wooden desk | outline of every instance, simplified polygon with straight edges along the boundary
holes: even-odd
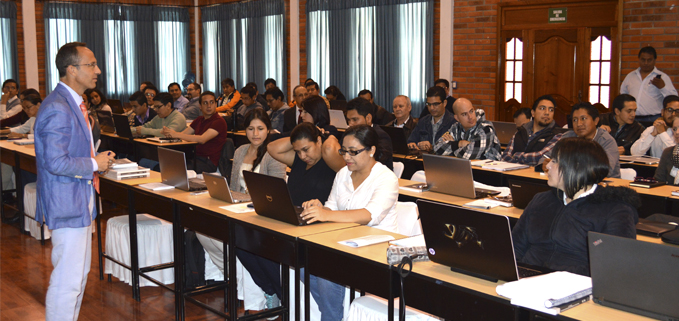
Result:
[[[195,147],[198,143],[184,141],[176,143],[160,143],[149,141],[145,138],[138,138],[132,139],[121,137],[114,133],[106,133],[102,132],[102,148],[106,148],[112,150],[118,155],[124,155],[122,154],[132,155],[133,160],[139,160],[143,158],[158,161],[157,147],[163,147],[184,152],[186,155],[187,162],[193,160],[195,157]]]
[[[1,162],[14,167],[16,200],[17,201],[16,210],[21,214],[25,216],[24,207],[24,188],[25,182],[22,181],[22,170],[35,174],[37,174],[35,147],[34,145],[18,145],[13,143],[13,140],[2,140],[0,143],[0,158]],[[24,219],[19,219],[20,232],[24,233]],[[4,219],[4,204],[0,204],[0,217]],[[41,244],[44,244],[44,236],[41,239]],[[0,173],[0,181],[3,179]]]

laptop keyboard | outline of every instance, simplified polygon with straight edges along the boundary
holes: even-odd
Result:
[[[492,195],[497,195],[501,193],[497,191],[484,189],[476,188],[475,191],[475,198],[477,199],[481,198],[485,198]]]
[[[524,278],[543,274],[545,273],[534,269],[529,268],[520,266],[518,266],[519,277],[522,278]]]
[[[235,203],[251,201],[251,198],[249,194],[241,193],[242,192],[231,191],[231,194],[233,199]]]
[[[204,180],[196,178],[192,178],[194,179],[189,179],[188,183],[189,185],[189,191],[200,191],[205,190],[207,189],[207,185],[206,185]]]

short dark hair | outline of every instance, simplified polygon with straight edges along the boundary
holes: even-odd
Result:
[[[445,79],[442,78],[440,79],[435,80],[435,85],[442,84],[444,84],[445,88],[448,89],[450,85],[449,81]]]
[[[355,110],[360,115],[366,117],[367,115],[371,115],[374,121],[375,114],[374,116],[375,109],[374,111],[374,105],[367,100],[361,97],[357,97],[347,102],[346,108],[347,112],[351,110]]]
[[[306,86],[309,82],[316,82],[311,78],[307,78],[304,83],[305,88]]]
[[[582,138],[572,137],[562,139],[557,142],[552,152],[552,159],[559,165],[559,171],[564,183],[564,192],[568,198],[572,199],[578,191],[587,186],[600,183],[609,173],[609,162],[608,157],[601,145],[594,141]]]
[[[146,90],[151,90],[155,91],[155,93],[157,96],[160,92],[154,85],[150,84],[151,85],[147,85],[144,89],[143,92],[145,93]]]
[[[230,78],[225,78],[227,79],[222,80],[221,84],[223,88],[224,87],[227,85],[232,86],[230,87],[235,87],[235,85],[234,80]]]
[[[169,84],[167,88],[168,88],[168,91],[171,90],[171,87],[176,85],[177,86],[179,87],[180,91],[182,90],[181,86],[178,83],[174,82],[170,84]]]
[[[309,113],[312,117],[314,121],[314,125],[323,128],[328,125],[329,125],[330,121],[329,111],[324,99],[319,96],[311,96],[302,101],[300,105],[305,112]]]
[[[169,103],[170,104],[172,109],[174,109],[174,100],[171,95],[172,94],[166,93],[159,93],[154,97],[153,101],[159,101],[163,106]]]
[[[571,117],[572,117],[575,111],[581,109],[585,109],[590,117],[593,119],[599,118],[600,114],[596,107],[594,107],[591,103],[587,102],[580,102],[572,106],[571,113]],[[598,126],[600,124],[597,124],[597,128]]]
[[[290,138],[290,142],[293,143],[297,141],[302,139],[306,139],[310,141],[315,143],[321,135],[320,131],[318,129],[314,124],[303,122],[294,127],[291,133]]]
[[[248,111],[244,116],[244,127],[247,128],[253,120],[258,119],[263,122],[267,129],[271,129],[272,125],[269,117],[267,113],[261,108],[255,108]],[[254,171],[261,162],[263,158],[267,151],[267,146],[269,142],[269,136],[267,133],[267,136],[261,145],[258,147],[256,159],[253,161],[251,171]]]
[[[532,118],[531,109],[529,108],[524,108],[526,107],[518,109],[513,115],[514,120],[515,119],[519,117],[522,114],[526,116],[526,118],[530,120]]]
[[[638,54],[639,59],[642,53],[644,53],[652,55],[655,58],[653,59],[657,59],[657,53],[653,46],[647,46],[642,48],[641,48]]]
[[[373,95],[373,94],[370,90],[366,89],[361,90],[358,94],[358,96],[362,96],[366,94],[369,94],[371,99],[374,98]]]
[[[256,88],[248,85],[247,85],[241,89],[241,95],[246,94],[251,98],[254,99],[257,93],[257,92]]]
[[[189,84],[192,85],[200,91],[198,92],[202,92],[202,88],[201,88],[200,84],[199,84],[196,82]]]
[[[144,81],[140,84],[147,86],[151,86],[155,87],[155,85],[150,81]]]
[[[245,85],[248,86],[250,86],[254,88],[254,89],[258,91],[258,87],[256,83],[254,82],[249,82]]]
[[[25,97],[29,95],[34,94],[40,95],[38,91],[36,89],[32,88],[28,88],[20,92],[19,96],[23,96]]]
[[[430,88],[429,88],[426,93],[426,97],[439,97],[441,101],[441,102],[445,102],[445,101],[447,97],[446,93],[444,89],[438,86],[434,86]]]
[[[28,95],[25,95],[23,101],[29,101],[31,104],[36,105],[42,102],[42,99],[40,95],[38,94],[32,93]]]
[[[16,86],[18,91],[19,87],[19,85],[17,81],[13,79],[8,79],[4,81],[1,88],[3,88],[7,85],[6,84],[10,83],[14,83]]]
[[[137,91],[130,96],[129,101],[132,102],[137,102],[140,106],[146,104],[147,104],[147,100],[145,96],[141,91]]]
[[[264,83],[265,87],[269,84],[272,84],[273,86],[277,86],[276,80],[272,79],[274,78],[269,78],[267,79],[266,79]]]
[[[202,98],[205,96],[212,96],[216,101],[217,97],[214,92],[210,91],[206,91],[201,93],[199,101],[200,101],[202,105]]]
[[[324,94],[327,95],[332,95],[336,97],[340,96],[342,94],[338,87],[333,85],[331,85],[324,90]]]
[[[544,100],[548,100],[549,101],[556,107],[557,104],[556,103],[555,99],[550,95],[545,95],[538,97],[534,102],[532,108],[532,110],[536,110],[536,109],[538,106],[540,101]]]
[[[353,136],[366,148],[371,148],[374,146],[376,150],[373,156],[376,159],[380,159],[383,152],[379,145],[379,137],[375,129],[370,126],[366,125],[355,125],[347,128],[345,132],[343,137],[345,138],[348,136]]]
[[[667,108],[667,105],[672,102],[679,101],[679,96],[675,95],[670,95],[666,97],[665,97],[663,101],[663,109]]]
[[[613,108],[621,111],[625,106],[626,101],[627,102],[636,102],[636,99],[632,96],[628,94],[619,94],[613,101],[612,106]]]
[[[277,87],[276,87],[268,89],[264,94],[265,99],[267,97],[265,96],[271,95],[274,100],[280,98],[282,101],[284,98],[284,93]]]
[[[305,87],[313,86],[316,90],[320,90],[319,85],[315,82],[309,82],[305,84]]]
[[[75,65],[79,64],[80,58],[78,51],[78,47],[86,47],[86,44],[82,42],[71,42],[62,46],[59,50],[56,56],[55,61],[56,66],[59,74],[59,78],[62,78],[66,76],[68,66]]]

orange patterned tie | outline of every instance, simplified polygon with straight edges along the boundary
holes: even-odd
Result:
[[[81,112],[82,112],[89,129],[91,130],[91,127],[86,107],[83,101],[80,105]],[[99,192],[99,177],[97,172],[95,171],[93,175],[93,184],[95,189],[98,194]],[[91,149],[91,157],[94,158],[94,151],[92,146]]]

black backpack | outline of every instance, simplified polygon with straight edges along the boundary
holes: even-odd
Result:
[[[205,256],[203,247],[197,238],[195,232],[188,230],[184,231],[185,259],[185,288],[195,288],[206,284],[205,277]]]

